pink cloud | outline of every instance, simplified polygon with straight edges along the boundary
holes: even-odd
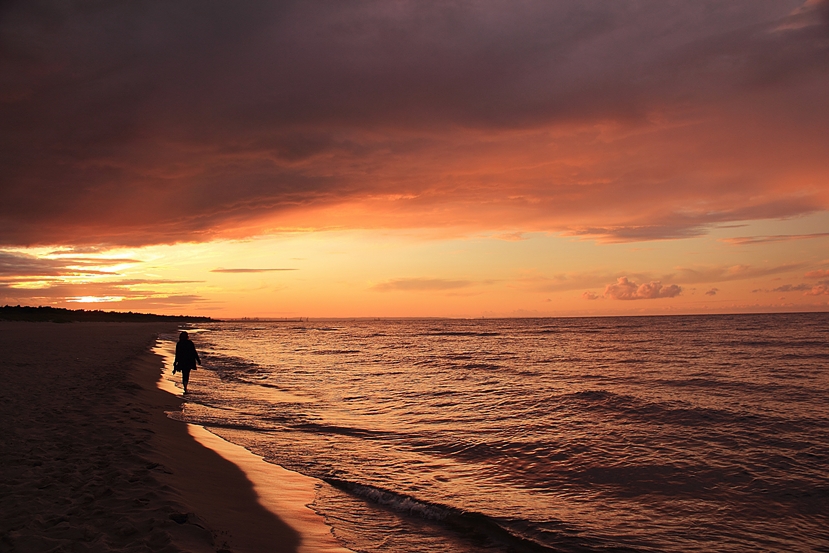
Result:
[[[604,296],[616,300],[634,300],[647,299],[670,298],[678,296],[681,292],[682,288],[675,284],[664,286],[658,281],[653,281],[639,285],[625,277],[619,277],[616,283],[607,285],[605,291]]]
[[[822,295],[829,295],[829,281],[819,283],[810,290],[806,292],[806,294],[815,296]]]
[[[589,291],[586,291],[582,293],[582,298],[586,300],[596,300],[602,298],[602,296],[600,296],[594,293]]]
[[[815,270],[806,272],[804,276],[807,278],[820,278],[829,277],[829,270]]]

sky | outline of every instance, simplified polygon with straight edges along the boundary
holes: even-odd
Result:
[[[574,316],[829,310],[829,0],[708,0],[250,1],[33,1],[0,3],[0,304],[240,317],[427,317]]]

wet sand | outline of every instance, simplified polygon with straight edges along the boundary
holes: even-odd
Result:
[[[281,552],[342,551],[321,519],[305,506],[313,500],[316,481],[269,464],[201,429],[171,419],[164,413],[179,411],[181,398],[157,387],[163,358],[148,351],[158,332],[175,332],[175,325],[151,323],[36,323],[0,322],[0,468],[0,551],[184,551]]]

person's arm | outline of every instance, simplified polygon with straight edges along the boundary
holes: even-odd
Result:
[[[195,345],[191,342],[193,353],[193,354],[198,365],[202,365],[201,364],[200,358],[196,350]]]

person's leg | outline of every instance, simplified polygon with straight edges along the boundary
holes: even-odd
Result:
[[[188,385],[190,373],[190,369],[183,369],[182,372],[182,382],[184,391],[186,394]]]

